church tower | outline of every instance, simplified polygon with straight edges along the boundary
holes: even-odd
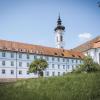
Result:
[[[56,29],[55,27],[54,31],[55,29],[56,41],[56,48],[64,48],[64,32],[65,28],[62,24],[62,22],[60,16],[60,14],[58,17]]]

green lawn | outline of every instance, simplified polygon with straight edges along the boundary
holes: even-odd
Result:
[[[0,85],[0,100],[100,100],[100,72],[96,72],[98,73],[93,73],[85,74],[87,73],[77,74],[70,74],[63,76],[59,77],[43,78],[35,79],[21,80],[14,83],[4,84],[5,85]]]

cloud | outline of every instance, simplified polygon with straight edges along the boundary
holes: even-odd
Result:
[[[92,38],[92,34],[90,33],[81,33],[83,34],[79,34],[78,36],[80,40],[90,40]]]

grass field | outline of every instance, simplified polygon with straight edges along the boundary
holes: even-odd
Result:
[[[100,100],[100,72],[96,72],[98,73],[92,73],[86,74],[88,73],[76,74],[70,74],[63,76],[59,77],[43,78],[35,79],[21,80],[14,83],[12,83],[0,85],[0,100]]]

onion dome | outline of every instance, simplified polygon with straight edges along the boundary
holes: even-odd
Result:
[[[65,28],[62,24],[62,22],[60,16],[59,14],[57,22],[57,27],[54,29],[55,31],[60,30],[65,30]]]

